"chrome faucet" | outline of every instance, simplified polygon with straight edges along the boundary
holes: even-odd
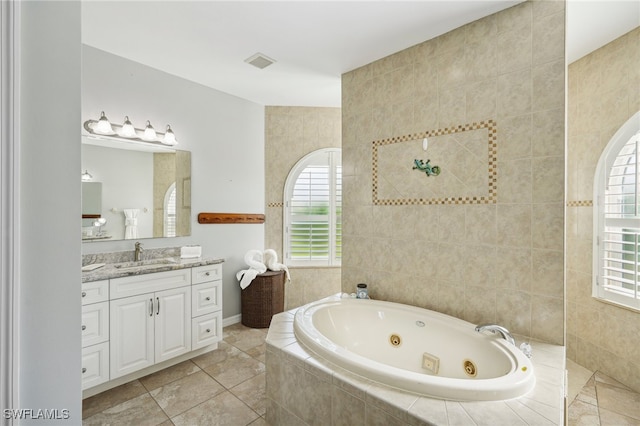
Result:
[[[501,336],[503,338],[515,346],[515,341],[513,337],[509,331],[505,328],[499,325],[491,324],[482,324],[475,327],[475,331],[479,332],[483,332],[486,330],[490,331],[493,333],[499,333]]]
[[[143,251],[142,245],[140,242],[136,242],[134,247],[135,247],[134,257],[134,261],[140,261],[141,259],[141,254]]]

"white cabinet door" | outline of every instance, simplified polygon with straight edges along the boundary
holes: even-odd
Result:
[[[109,302],[102,302],[82,306],[82,320],[81,324],[82,336],[82,346],[84,347],[108,341],[109,339]]]
[[[83,348],[82,351],[82,389],[86,389],[105,382],[109,380],[109,342],[105,342],[99,344]]]
[[[119,377],[154,364],[154,322],[155,318],[154,303],[154,294],[152,293],[110,301],[110,380]]]
[[[155,308],[155,362],[158,363],[182,354],[189,352],[191,349],[191,287],[182,287],[180,288],[156,292],[154,296]]]

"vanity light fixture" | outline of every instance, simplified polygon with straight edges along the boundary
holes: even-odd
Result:
[[[93,177],[86,169],[81,175],[81,181],[84,182],[92,181]]]
[[[168,145],[172,146],[177,144],[177,141],[173,132],[170,126],[171,125],[167,125],[167,128],[162,142],[166,145]]]
[[[102,111],[99,119],[94,127],[94,132],[103,135],[110,135],[114,134],[111,124],[105,115],[104,111]]]
[[[136,131],[134,127],[130,121],[128,116],[125,116],[125,120],[122,127],[120,134],[121,136],[129,138],[136,137]]]
[[[146,126],[143,135],[143,139],[147,141],[154,141],[157,139],[157,135],[155,130],[150,123],[151,122],[147,120]]]
[[[89,134],[116,140],[141,142],[160,145],[165,145],[172,146],[177,145],[177,140],[169,124],[165,133],[156,132],[148,119],[145,128],[141,129],[135,128],[130,121],[128,116],[125,116],[124,123],[121,125],[110,123],[103,111],[100,116],[99,120],[88,120],[84,122],[83,127]]]

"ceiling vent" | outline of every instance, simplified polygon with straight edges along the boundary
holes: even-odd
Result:
[[[257,53],[252,56],[244,60],[248,63],[258,68],[263,69],[272,64],[276,62],[276,61],[272,59],[261,53]]]

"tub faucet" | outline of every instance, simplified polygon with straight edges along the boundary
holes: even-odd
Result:
[[[142,245],[140,242],[136,242],[134,246],[135,247],[134,256],[134,261],[140,261],[141,259],[141,254],[143,250]]]
[[[509,331],[505,328],[499,325],[491,324],[482,324],[475,327],[475,331],[480,332],[487,330],[493,333],[499,333],[501,336],[503,338],[515,346],[515,341],[513,337]]]

